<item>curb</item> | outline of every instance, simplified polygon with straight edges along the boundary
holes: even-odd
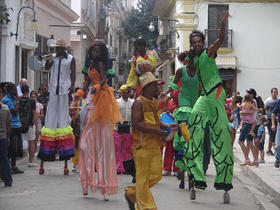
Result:
[[[241,163],[241,160],[236,156],[238,155],[234,155],[236,166],[237,171],[241,172],[244,175],[242,176],[247,175],[247,179],[250,178],[253,180],[255,185],[257,184],[259,186],[255,187],[250,184],[248,184],[248,180],[246,180],[246,182],[237,176],[235,176],[240,182],[244,184],[246,188],[250,191],[257,202],[257,204],[261,206],[261,209],[273,210],[280,209],[280,190],[279,186],[276,185],[272,187],[269,183],[270,177],[260,171],[256,172],[257,169],[253,168],[249,166],[237,166],[237,164]]]

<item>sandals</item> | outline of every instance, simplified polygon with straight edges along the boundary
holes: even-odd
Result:
[[[241,163],[240,162],[240,166],[251,165],[251,164],[250,160],[245,160],[245,162]]]

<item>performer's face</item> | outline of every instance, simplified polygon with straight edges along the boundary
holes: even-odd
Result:
[[[92,58],[94,59],[100,56],[101,54],[101,50],[99,46],[94,46],[94,47],[91,54]]]
[[[149,91],[150,95],[154,96],[152,97],[157,97],[158,95],[158,86],[157,82],[153,82],[149,84],[145,87],[146,91]]]
[[[146,48],[143,46],[136,46],[136,54],[140,54],[141,56],[145,55],[146,51]]]
[[[200,53],[203,49],[204,45],[204,42],[200,39],[202,38],[198,36],[194,36],[192,39],[192,43],[191,44],[196,53]]]

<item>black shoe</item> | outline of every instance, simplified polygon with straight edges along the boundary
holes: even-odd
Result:
[[[275,161],[274,163],[274,167],[277,168],[279,168],[279,162]]]
[[[136,183],[136,178],[134,177],[133,176],[132,183]]]
[[[125,198],[128,204],[130,210],[135,210],[135,204],[129,200],[129,199],[126,194],[125,192]]]
[[[16,167],[13,167],[11,170],[11,174],[21,174],[25,172],[21,170]]]
[[[271,151],[267,151],[266,154],[272,156],[274,156],[274,153],[270,150]]]

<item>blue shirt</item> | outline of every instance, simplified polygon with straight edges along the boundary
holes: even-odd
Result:
[[[265,131],[265,126],[264,125],[260,125],[258,129],[257,136],[259,139],[260,139]],[[265,135],[264,138],[265,140]]]
[[[6,92],[6,96],[2,99],[2,103],[6,105],[7,105],[10,110],[15,108],[16,104],[16,99],[12,97],[7,93]],[[12,114],[11,112],[11,128],[20,128],[21,126],[20,120],[19,113],[15,114]]]
[[[280,119],[279,115],[280,111],[280,99],[278,100],[277,100],[273,107],[271,112],[274,114],[275,114],[278,119],[278,121],[277,119],[278,123],[280,123]]]

